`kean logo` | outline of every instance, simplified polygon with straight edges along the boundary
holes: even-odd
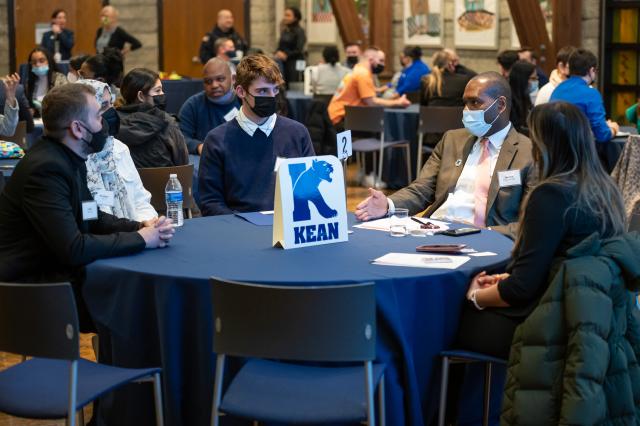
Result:
[[[346,203],[344,193],[344,183],[342,165],[334,156],[324,156],[284,160],[279,166],[274,205],[274,245],[279,245],[285,248],[299,247],[347,240]]]

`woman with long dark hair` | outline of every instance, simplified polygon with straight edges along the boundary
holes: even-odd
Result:
[[[26,87],[26,93],[32,112],[33,116],[39,116],[41,107],[42,100],[51,88],[68,83],[67,79],[62,73],[58,72],[57,66],[52,54],[46,49],[42,47],[35,47],[29,54],[27,62],[28,66],[28,75]]]
[[[538,79],[535,65],[525,61],[517,61],[510,70],[508,79],[512,92],[512,106],[510,119],[514,127],[521,133],[528,135],[527,119],[535,101],[532,97],[538,90]]]
[[[300,26],[302,15],[299,9],[295,7],[287,7],[284,13],[283,22],[284,26],[282,30],[275,55],[275,59],[282,65],[283,74],[286,82],[299,81],[298,74],[295,67],[296,61],[304,59],[304,46],[306,42],[306,36],[304,31]]]
[[[137,68],[130,71],[123,79],[121,89],[121,95],[125,104],[118,108],[120,119],[120,129],[116,137],[128,146],[133,160],[137,168],[168,167],[189,164],[188,151],[184,137],[174,118],[165,112],[166,101],[159,76],[156,72],[143,68]]]

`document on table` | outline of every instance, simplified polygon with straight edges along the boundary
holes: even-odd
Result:
[[[242,218],[255,225],[262,226],[273,226],[273,211],[264,211],[260,212],[249,212],[245,213],[235,212],[235,215]]]
[[[353,226],[357,228],[389,232],[391,218],[388,217],[380,219],[364,222]],[[448,223],[436,220],[424,218],[419,218],[417,219],[425,223],[429,222],[439,227],[438,228],[428,229],[422,229],[423,231],[434,232],[443,231],[449,229]],[[414,230],[421,230],[421,225],[407,216],[403,221],[409,234]]]
[[[449,269],[453,270],[458,268],[470,260],[470,257],[466,256],[431,255],[403,253],[390,253],[373,260],[372,264],[378,265],[393,266],[415,267],[424,268]]]

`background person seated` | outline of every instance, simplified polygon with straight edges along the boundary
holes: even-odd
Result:
[[[203,77],[204,91],[191,96],[180,109],[179,116],[179,126],[184,136],[190,154],[201,154],[205,137],[211,130],[224,123],[234,119],[237,114],[240,104],[236,96],[234,86],[235,78],[231,73],[228,62],[214,57],[208,61],[203,68]]]
[[[88,79],[92,79],[104,82],[110,85],[111,92],[117,95],[119,94],[119,88],[121,84],[124,73],[124,68],[123,57],[118,49],[107,47],[99,54],[88,57],[82,64],[79,73],[82,78]]]
[[[464,106],[463,95],[466,86],[471,77],[470,74],[462,74],[456,73],[454,58],[448,51],[443,49],[433,55],[431,73],[422,78],[421,82],[420,99],[420,104],[427,106]]]
[[[534,96],[538,93],[538,83],[535,65],[525,61],[518,61],[512,67],[508,78],[512,93],[512,106],[510,119],[513,126],[522,134],[528,135],[527,120],[535,100]]]
[[[328,46],[323,49],[322,55],[323,57],[323,62],[314,67],[311,67],[310,74],[311,81],[310,84],[312,93],[315,95],[325,96],[334,94],[345,75],[352,71],[339,63],[339,52],[335,46]]]
[[[108,131],[108,136],[104,147],[100,152],[89,155],[86,162],[87,174],[87,186],[101,211],[118,217],[142,222],[157,217],[157,213],[150,203],[151,195],[144,187],[134,164],[127,146],[113,136],[119,132],[119,117],[112,104],[112,95],[109,85],[100,81],[83,79],[76,83],[90,86],[96,91],[96,99],[100,105],[100,113],[108,128],[102,131]]]
[[[43,33],[40,45],[49,51],[57,62],[70,59],[72,50],[74,45],[74,32],[66,28],[67,19],[66,12],[62,9],[55,9],[51,16],[51,30]]]
[[[538,58],[534,50],[527,46],[523,46],[518,52],[519,61],[520,60],[528,62],[532,64],[536,67],[536,74],[540,83],[540,86],[546,85],[549,80],[546,74],[538,65]]]
[[[423,77],[431,72],[430,68],[422,61],[422,49],[417,46],[408,46],[404,48],[399,60],[403,66],[403,69],[400,76],[395,90],[396,94],[394,98],[404,95],[411,92],[419,92],[420,88],[420,82]]]
[[[235,76],[236,71],[236,67],[234,63],[233,63],[236,57],[236,50],[232,40],[228,38],[218,38],[214,44],[214,48],[216,53],[215,57],[227,62],[231,70],[233,76]]]
[[[359,63],[363,54],[362,48],[360,42],[351,42],[345,44],[345,61],[344,65],[348,68],[353,69],[354,66]]]
[[[66,77],[69,83],[74,83],[78,80],[82,78],[80,74],[81,65],[91,56],[83,54],[79,54],[69,59],[69,69]]]
[[[503,77],[508,78],[508,76],[512,66],[519,60],[519,55],[517,51],[513,50],[504,50],[499,53],[497,57],[497,61],[499,70],[499,72]]]
[[[597,70],[597,58],[593,53],[585,49],[578,49],[569,57],[569,67],[570,77],[555,88],[549,101],[565,101],[576,105],[587,117],[590,123],[597,142],[607,142],[615,136],[619,129],[618,124],[607,119],[601,94],[595,88],[589,87],[596,80]]]
[[[395,211],[395,207],[408,209],[412,216],[426,209],[425,216],[443,220],[454,220],[473,224],[478,227],[487,226],[512,238],[516,235],[521,204],[531,187],[533,176],[530,140],[516,131],[509,121],[511,102],[511,90],[505,79],[495,72],[480,73],[468,83],[464,95],[465,109],[463,115],[463,123],[466,128],[447,132],[438,144],[420,172],[419,177],[407,187],[387,197],[380,191],[369,188],[370,196],[358,205],[355,213],[358,220],[365,221],[382,217]],[[513,176],[518,184],[509,186],[500,183],[505,175]]]
[[[207,135],[200,163],[198,180],[199,182],[200,208],[204,216],[231,214],[235,211],[245,212],[273,210],[275,187],[275,177],[274,168],[278,158],[291,158],[311,156],[315,155],[308,131],[303,125],[295,121],[276,114],[276,97],[283,80],[276,62],[265,55],[251,55],[243,58],[237,69],[236,93],[241,101],[242,105],[236,118],[215,128]]]
[[[50,89],[67,83],[66,77],[62,73],[58,72],[57,66],[51,53],[47,50],[41,47],[36,47],[30,53],[28,57],[28,75],[26,85],[26,95],[30,105],[32,115],[35,117],[40,117],[41,104],[44,97]]]
[[[137,168],[162,167],[169,167],[189,164],[188,153],[184,138],[174,118],[165,112],[166,100],[158,74],[148,69],[138,68],[132,70],[124,77],[121,89],[121,94],[125,104],[118,108],[120,119],[120,129],[116,137],[129,147],[134,162]]]
[[[576,48],[572,46],[564,46],[557,52],[556,59],[556,69],[553,70],[549,78],[549,82],[544,85],[540,84],[541,87],[535,99],[535,106],[549,102],[551,95],[557,86],[568,78],[570,74],[569,71],[569,58]]]
[[[0,139],[4,136],[14,136],[18,124],[20,107],[16,97],[17,88],[19,87],[20,78],[18,74],[14,73],[13,75],[8,75],[4,78],[0,80],[0,86],[2,87],[5,97],[3,111],[5,115],[0,115]]]

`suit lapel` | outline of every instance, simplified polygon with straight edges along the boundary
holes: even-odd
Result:
[[[516,135],[516,130],[512,127],[509,132],[502,145],[499,154],[494,170],[491,181],[487,198],[486,218],[492,207],[499,190],[499,180],[498,175],[499,171],[508,170],[517,152],[518,148],[517,149],[518,141]]]

